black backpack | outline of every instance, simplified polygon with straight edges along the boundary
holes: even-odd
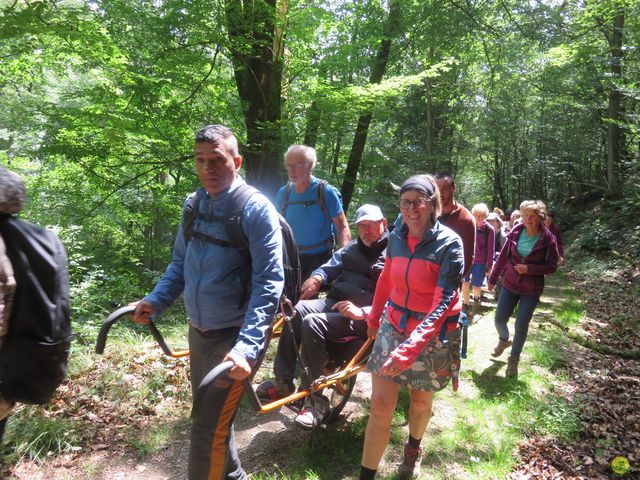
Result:
[[[194,221],[200,216],[199,207],[201,190],[195,193],[188,201],[183,211],[183,233],[186,244],[190,241],[192,237],[218,245],[237,249],[251,262],[248,240],[241,226],[242,215],[246,204],[250,197],[260,191],[249,185],[243,184],[231,192],[227,210],[222,217],[208,216],[207,220],[220,222],[224,224],[229,241],[218,239],[202,233],[193,231]],[[295,238],[292,230],[282,215],[278,215],[283,241],[283,247],[284,285],[283,296],[295,305],[299,299],[301,284],[301,268]],[[241,307],[248,299],[248,288],[250,279],[248,278],[245,286],[245,290],[240,297]]]
[[[0,350],[0,394],[9,401],[33,404],[43,404],[49,401],[57,388],[65,378],[66,374],[72,336],[69,309],[69,291],[66,253],[62,244],[56,235],[49,231],[9,215],[1,215],[0,220],[0,233],[6,245],[7,255],[13,267],[16,284],[16,291],[10,316],[8,332]]]

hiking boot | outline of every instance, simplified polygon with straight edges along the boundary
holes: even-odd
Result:
[[[404,448],[404,455],[403,462],[399,467],[397,479],[400,480],[407,480],[419,478],[420,474],[422,450],[420,447],[412,447],[408,442]]]
[[[501,356],[505,349],[509,348],[512,344],[512,341],[499,339],[498,345],[495,348],[493,353],[492,354],[493,357],[497,357]]]
[[[480,313],[481,307],[481,299],[479,298],[474,298],[472,310],[473,317],[474,316]]]
[[[519,357],[517,356],[509,356],[508,361],[507,368],[505,373],[505,377],[508,378],[517,379],[518,377],[518,369]]]
[[[261,401],[268,402],[272,402],[286,397],[294,393],[295,389],[293,382],[282,379],[275,378],[262,382],[256,389],[256,395]]]
[[[329,402],[324,396],[312,395],[305,400],[305,406],[295,417],[294,422],[296,425],[304,429],[313,429],[318,427],[322,422],[328,413],[329,409]]]
[[[472,308],[470,304],[464,304],[463,302],[462,312],[466,314],[469,322],[469,326],[475,323],[473,320],[474,320],[475,315]]]

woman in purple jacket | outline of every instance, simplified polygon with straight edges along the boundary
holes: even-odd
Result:
[[[558,253],[555,237],[544,224],[546,213],[546,205],[538,200],[525,200],[520,206],[522,217],[522,223],[514,227],[507,237],[499,256],[494,266],[488,281],[489,291],[493,291],[499,278],[502,277],[502,286],[495,315],[495,325],[500,339],[492,355],[496,357],[500,356],[507,347],[512,346],[506,373],[507,377],[517,378],[519,358],[527,337],[529,324],[544,287],[544,276],[554,273],[557,269]],[[519,302],[519,307],[516,319],[513,342],[509,340],[509,331],[507,323]]]

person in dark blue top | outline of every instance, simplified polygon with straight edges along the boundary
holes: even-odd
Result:
[[[247,479],[239,460],[234,439],[233,422],[243,391],[242,380],[250,375],[265,344],[266,333],[272,323],[284,285],[281,230],[276,211],[268,199],[256,192],[248,200],[242,213],[241,228],[248,241],[250,256],[245,255],[231,244],[223,221],[233,191],[245,183],[238,174],[242,163],[237,140],[229,128],[219,125],[211,125],[200,130],[195,137],[195,168],[203,188],[192,194],[199,196],[198,213],[193,224],[193,233],[189,241],[185,240],[182,223],[174,245],[172,261],[153,291],[137,304],[133,321],[144,323],[163,312],[183,293],[190,323],[189,339],[192,393],[195,394],[204,376],[220,362],[231,360],[234,366],[208,390],[203,402],[208,407],[204,412],[193,412],[189,461],[189,480]],[[248,290],[247,301],[239,301],[240,292]],[[211,243],[210,238],[219,239],[221,243]]]
[[[293,393],[298,358],[296,348],[300,346],[300,355],[307,373],[302,376],[300,386],[305,388],[322,375],[328,360],[328,342],[346,342],[367,337],[366,315],[370,308],[378,279],[383,267],[388,239],[387,222],[378,206],[365,204],[357,210],[355,220],[358,238],[333,254],[329,260],[315,270],[302,286],[300,300],[295,307],[292,319],[293,333],[286,325],[279,340],[274,365],[275,377],[260,384],[256,392],[259,397],[267,401],[274,401]],[[328,412],[328,403],[325,397],[315,394],[308,397],[304,407],[294,419],[298,426],[309,429],[318,426]],[[314,299],[321,287],[331,285],[326,298]]]
[[[331,257],[337,239],[337,247],[343,247],[351,240],[351,236],[347,219],[343,210],[341,196],[336,188],[315,177],[311,173],[317,162],[316,150],[306,145],[291,145],[284,156],[289,182],[278,190],[275,202],[276,208],[287,221],[293,230],[298,248],[302,270],[302,279],[305,280],[314,269],[321,265]]]

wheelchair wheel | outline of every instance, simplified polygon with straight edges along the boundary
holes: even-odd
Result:
[[[346,405],[353,391],[356,382],[357,374],[330,387],[326,388],[324,392],[329,400],[329,411],[323,423],[330,424],[338,420],[342,411]]]

